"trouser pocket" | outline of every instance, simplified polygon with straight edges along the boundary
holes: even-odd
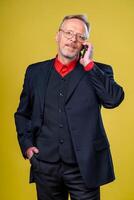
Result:
[[[34,155],[30,158],[30,162],[33,170],[35,171],[39,171],[40,167],[40,161],[37,159],[35,154],[32,154]]]

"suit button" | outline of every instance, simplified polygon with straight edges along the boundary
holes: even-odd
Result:
[[[61,96],[63,96],[63,93],[61,92],[58,94]]]
[[[63,128],[63,124],[59,124],[59,127],[62,128]]]
[[[62,110],[61,109],[58,110],[61,114]]]
[[[60,143],[63,144],[64,142],[64,140],[62,139],[60,139]]]
[[[65,82],[66,81],[65,78],[61,78],[63,79],[61,80]]]

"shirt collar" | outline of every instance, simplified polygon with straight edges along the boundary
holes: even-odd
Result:
[[[58,56],[56,56],[54,64],[54,66],[58,73],[60,73],[63,77],[65,75],[74,69],[76,66],[78,59],[76,59],[72,61],[67,64],[66,65],[61,62],[58,58]]]

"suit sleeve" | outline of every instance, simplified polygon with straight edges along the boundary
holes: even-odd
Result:
[[[20,96],[20,102],[17,110],[15,113],[14,118],[15,116],[15,121],[17,133],[18,139],[23,156],[26,157],[25,152],[26,154],[26,150],[30,147],[33,146],[33,141],[32,137],[31,124],[32,106],[31,100],[30,87],[30,67],[28,67],[25,74],[24,84],[23,85],[23,89]]]
[[[93,87],[100,101],[100,105],[101,104],[106,108],[112,108],[116,107],[123,101],[124,97],[124,93],[123,88],[114,81],[113,72],[112,67],[110,66],[106,66],[102,67],[104,68],[103,70],[96,64],[94,64],[94,67],[88,72],[86,73],[89,73],[89,77],[91,82],[92,82]]]

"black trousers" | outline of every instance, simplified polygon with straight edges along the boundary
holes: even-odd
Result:
[[[85,184],[80,173],[80,172],[79,168],[77,164],[69,164],[65,163],[62,161],[55,163],[42,162],[38,160],[37,160],[34,155],[31,160],[32,167],[33,167],[35,183],[36,183],[37,194],[38,200],[68,200],[69,193],[70,195],[71,200],[100,200],[100,187],[94,188],[88,188]]]

